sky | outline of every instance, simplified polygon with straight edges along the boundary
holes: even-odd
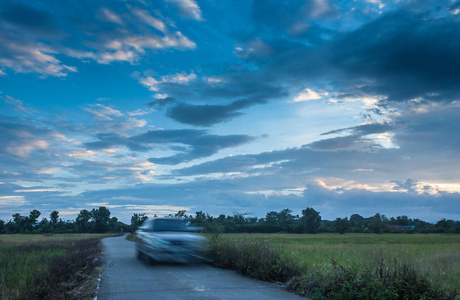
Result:
[[[37,208],[45,218],[55,209],[63,219],[74,219],[81,210],[105,206],[122,221],[129,223],[133,213],[162,216],[185,209],[189,215],[201,210],[212,215],[242,213],[263,218],[267,212],[289,208],[296,214],[311,206],[329,220],[357,213],[365,217],[380,213],[390,217],[405,215],[431,222],[446,218],[460,221],[460,1],[355,0],[351,1],[309,0],[120,0],[40,1],[2,0],[0,4],[0,219],[8,220],[17,212],[25,215]]]

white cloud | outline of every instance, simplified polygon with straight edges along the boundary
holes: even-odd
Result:
[[[24,196],[0,196],[0,208],[8,208],[21,206],[25,205],[29,205],[31,203],[28,201],[26,201]]]
[[[86,158],[85,159],[89,157],[96,156],[97,154],[97,152],[90,150],[81,150],[77,151],[74,151],[68,154],[69,157],[84,158]]]
[[[130,116],[140,116],[149,114],[155,111],[153,110],[155,109],[146,109],[148,110],[142,109],[137,109],[137,110],[130,112],[126,113]]]
[[[312,16],[315,17],[323,14],[329,11],[330,10],[330,6],[327,0],[314,0],[313,4],[313,9],[311,13]]]
[[[218,77],[207,77],[205,80],[210,84],[214,84],[223,82],[223,79],[222,79]]]
[[[158,93],[152,96],[153,97],[157,99],[166,99],[168,96],[168,94],[162,94]]]
[[[363,96],[361,97],[341,97],[343,98],[337,97],[331,97],[329,100],[330,103],[334,103],[353,102],[361,102],[363,106],[363,108],[368,109],[373,109],[378,108],[382,109],[378,106],[379,101],[383,99],[383,97],[379,96]]]
[[[41,140],[37,139],[28,141],[25,139],[23,141],[19,142],[14,142],[10,143],[10,145],[5,148],[6,152],[7,152],[18,157],[20,157],[24,158],[29,157],[31,153],[37,150],[45,150],[47,149],[49,145],[45,140]],[[25,138],[24,136],[22,137]],[[29,137],[32,138],[34,137]]]
[[[159,90],[158,86],[157,85],[162,82],[156,80],[156,79],[150,76],[143,78],[139,78],[140,83],[146,87],[151,91],[155,91],[155,92]]]
[[[106,21],[114,23],[121,25],[123,24],[123,21],[122,21],[120,16],[114,12],[107,8],[102,8],[100,12],[100,18]]]
[[[49,47],[37,42],[37,43],[13,40],[0,35],[0,44],[2,44],[4,48],[3,52],[7,53],[7,55],[3,55],[0,59],[0,65],[12,69],[18,73],[31,73],[33,72],[41,74],[42,77],[52,76],[59,77],[66,77],[69,72],[77,72],[76,68],[64,64],[54,56],[55,51]]]
[[[35,112],[34,110],[27,107],[26,106],[21,100],[17,99],[14,98],[8,95],[4,97],[0,96],[0,99],[4,100],[7,103],[13,106],[15,110],[24,112],[28,114],[36,113]]]
[[[46,169],[42,169],[36,172],[38,174],[53,174],[60,171],[60,168],[44,168]]]
[[[298,102],[315,100],[322,99],[323,97],[328,95],[328,92],[324,91],[320,91],[319,94],[316,92],[308,88],[306,88],[303,92],[299,93],[293,100],[293,102]]]
[[[167,28],[165,24],[162,20],[153,17],[146,11],[138,8],[134,8],[133,10],[133,14],[144,21],[146,23],[156,29],[164,33],[165,32],[167,31]]]
[[[112,117],[119,117],[125,115],[119,111],[104,105],[100,104],[91,105],[91,107],[95,107],[95,109],[94,109],[86,107],[83,109],[85,110],[93,115],[96,119],[110,121],[108,120],[112,120]]]
[[[157,50],[170,48],[183,50],[196,48],[196,44],[178,30],[171,31],[161,17],[155,17],[145,10],[127,5],[128,10],[117,11],[104,7],[87,12],[88,16],[93,16],[93,20],[89,19],[84,21],[92,30],[75,31],[70,34],[75,38],[74,46],[64,46],[61,40],[63,36],[57,28],[53,32],[46,35],[38,35],[32,30],[19,26],[2,27],[0,33],[0,42],[3,46],[0,66],[11,69],[18,73],[37,73],[44,77],[50,76],[65,77],[71,72],[77,72],[76,67],[64,64],[56,57],[62,54],[83,60],[90,59],[102,64],[109,64],[113,62],[124,62],[135,63],[149,50]],[[201,12],[198,5],[193,1],[179,1],[173,0],[183,15],[197,19],[201,19]],[[0,71],[0,77],[6,74],[2,67]],[[108,26],[107,22],[112,23],[117,26]],[[69,20],[61,19],[63,24]]]
[[[128,118],[128,122],[134,127],[143,127],[149,123],[146,120],[142,119],[141,120],[133,118]]]
[[[158,92],[160,89],[159,85],[163,83],[172,83],[182,85],[186,85],[193,81],[195,81],[197,78],[196,74],[192,73],[188,74],[184,73],[180,73],[171,75],[167,75],[163,76],[158,80],[151,76],[142,77],[137,73],[133,73],[133,76],[137,78],[142,85],[146,87],[153,92]],[[164,94],[157,94],[154,98],[163,99],[168,96]]]
[[[23,189],[19,190],[15,190],[14,192],[22,193],[35,192],[53,192],[58,190],[55,189]]]
[[[162,75],[161,81],[163,82],[167,82],[179,84],[183,85],[184,84],[188,84],[188,83],[197,79],[197,76],[193,73],[187,75],[183,73],[181,73],[179,74],[163,76]]]
[[[180,14],[185,17],[190,18],[197,20],[202,20],[202,15],[201,10],[197,3],[195,1],[191,0],[166,0],[177,5]]]
[[[119,51],[111,52],[103,52],[100,56],[96,58],[97,62],[103,64],[108,64],[114,61],[122,61],[133,62],[136,60],[137,56],[135,52],[131,51],[117,50]]]

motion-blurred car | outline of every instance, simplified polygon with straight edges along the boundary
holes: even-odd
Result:
[[[175,218],[155,218],[151,220],[147,220],[136,232],[137,240],[136,244],[137,254],[139,259],[148,258],[154,262],[204,262],[208,260],[203,256],[206,250],[206,239],[202,236],[195,232],[195,228],[188,227],[183,219]]]

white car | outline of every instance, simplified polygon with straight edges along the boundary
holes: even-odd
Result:
[[[194,232],[194,228],[188,227],[183,219],[175,218],[154,218],[151,220],[147,220],[136,232],[137,240],[136,244],[137,254],[139,259],[149,258],[154,262],[203,262],[208,260],[203,255],[207,249],[206,246],[206,239],[202,236]]]

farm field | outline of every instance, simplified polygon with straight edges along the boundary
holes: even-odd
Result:
[[[84,283],[89,284],[91,283],[87,280],[98,264],[96,257],[100,254],[100,246],[99,239],[108,235],[96,234],[67,234],[45,235],[18,235],[0,235],[0,299],[57,298],[77,299],[86,297],[85,292],[77,289]]]
[[[281,254],[281,260],[295,265],[292,269],[303,274],[319,274],[320,277],[337,276],[333,273],[339,270],[346,270],[354,274],[366,272],[373,272],[381,268],[385,270],[396,269],[400,266],[407,266],[416,273],[417,277],[426,278],[434,287],[444,290],[455,290],[460,288],[460,235],[449,235],[387,234],[378,235],[370,234],[347,234],[343,235],[335,234],[224,234],[219,236],[213,247],[219,251],[219,255],[225,257],[225,251],[221,250],[236,245],[234,250],[246,247],[246,254],[252,251],[261,252],[268,247],[275,249]],[[219,263],[225,265],[225,260]],[[247,264],[252,258],[243,263]],[[264,274],[258,275],[263,278]]]

